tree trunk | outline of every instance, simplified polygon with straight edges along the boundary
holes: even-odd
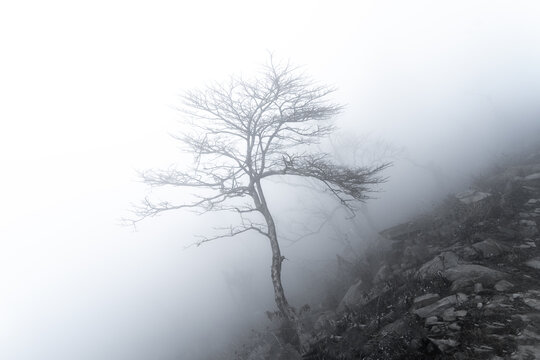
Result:
[[[284,258],[281,254],[275,223],[267,205],[260,183],[257,184],[257,196],[256,202],[266,222],[268,230],[268,239],[269,237],[272,253],[271,276],[276,304],[280,313],[283,317],[284,321],[284,336],[295,346],[301,351],[305,348],[305,343],[301,324],[293,308],[289,305],[284,292],[281,279],[281,275],[282,263]]]

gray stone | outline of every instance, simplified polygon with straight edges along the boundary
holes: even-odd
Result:
[[[456,198],[465,204],[472,204],[480,201],[490,196],[491,196],[491,194],[474,190],[471,190],[456,194]]]
[[[436,345],[438,349],[442,352],[446,352],[458,346],[459,344],[458,342],[452,339],[440,339],[428,338],[432,343]]]
[[[424,307],[433,303],[440,299],[440,296],[437,294],[431,293],[416,297],[413,301],[414,306],[418,308],[423,307]]]
[[[385,336],[391,333],[395,334],[399,336],[404,336],[406,335],[409,328],[406,323],[404,319],[399,319],[387,325],[382,329],[380,333],[384,336]]]
[[[535,298],[527,297],[523,300],[525,304],[539,311],[540,311],[540,300],[539,300]]]
[[[452,307],[443,311],[442,315],[442,319],[447,322],[451,322],[456,320],[455,308],[453,307]]]
[[[431,317],[427,317],[425,321],[425,325],[428,326],[433,325],[440,324],[440,323],[437,316],[429,316]]]
[[[483,258],[489,258],[500,255],[505,252],[510,250],[510,248],[502,243],[492,239],[486,239],[486,240],[473,244],[472,247],[480,253]]]
[[[533,220],[521,220],[519,221],[520,225],[525,226],[536,226],[536,222]]]
[[[527,176],[522,179],[525,181],[531,181],[540,180],[540,172],[539,172]]]
[[[443,326],[440,326],[445,323],[441,323],[441,325],[435,325],[431,326],[430,331],[432,333],[438,334],[439,333],[443,332],[444,328]]]
[[[504,292],[509,290],[515,286],[510,282],[505,280],[499,280],[494,286],[494,287],[497,291]]]
[[[460,263],[459,258],[454,252],[448,251],[440,254],[431,260],[427,262],[417,271],[416,276],[422,279],[426,279],[434,277],[448,269],[456,266]]]
[[[478,258],[479,256],[478,252],[472,247],[467,246],[462,249],[462,254],[464,259],[468,260],[472,260]]]
[[[383,265],[374,276],[373,281],[376,284],[385,281],[390,277],[392,273],[388,265]]]
[[[461,330],[461,326],[460,326],[456,323],[455,322],[450,324],[449,324],[448,328],[452,330],[459,331]]]
[[[536,312],[532,312],[534,313],[522,314],[516,314],[511,317],[515,319],[519,319],[522,321],[526,323],[533,323],[540,324],[540,313]]]
[[[337,311],[344,311],[345,307],[350,306],[359,302],[362,297],[365,293],[365,286],[361,280],[350,287],[344,296],[339,305]]]
[[[389,286],[385,284],[380,284],[374,287],[370,288],[364,284],[360,281],[350,287],[338,306],[337,311],[340,312],[344,311],[347,308],[359,307],[364,305],[377,298],[390,290]]]
[[[540,270],[540,257],[536,257],[536,258],[531,259],[524,263],[528,266],[533,268],[538,269]]]
[[[378,233],[385,238],[391,240],[404,240],[412,238],[418,234],[422,231],[422,227],[419,223],[413,222],[407,222],[409,223],[400,224],[382,231],[383,232]]]
[[[426,317],[441,315],[443,311],[457,304],[459,304],[467,300],[467,295],[460,293],[448,296],[432,304],[425,307],[420,308],[413,311],[415,314],[422,318],[428,318]]]
[[[459,311],[455,311],[455,313],[458,318],[462,318],[466,316],[467,315],[467,311],[465,310],[457,310]]]
[[[470,281],[474,283],[479,282],[485,285],[491,285],[504,278],[508,276],[506,273],[489,268],[481,265],[469,264],[464,264],[447,269],[443,274],[446,279],[450,281],[454,281],[459,280],[463,282],[466,281]]]
[[[520,229],[520,234],[524,237],[532,237],[537,235],[538,234],[538,230],[537,226],[525,226]]]
[[[458,279],[452,282],[452,284],[450,290],[453,292],[461,291],[468,292],[473,288],[475,281],[474,279],[462,278],[464,279]]]
[[[522,360],[527,360],[540,359],[540,344],[535,344],[537,345],[518,345],[516,350],[512,355],[511,359]]]
[[[483,289],[483,285],[480,283],[475,283],[474,286],[474,292],[477,293],[481,292]]]

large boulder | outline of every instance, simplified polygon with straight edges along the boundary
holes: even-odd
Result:
[[[390,287],[386,284],[379,284],[371,288],[365,284],[360,280],[356,283],[350,287],[339,304],[337,310],[338,312],[342,312],[348,308],[353,308],[360,307],[366,304],[382,295],[390,290]]]
[[[460,193],[456,194],[456,198],[461,202],[468,205],[468,204],[472,204],[480,201],[491,196],[491,194],[474,190],[470,190]]]
[[[507,277],[506,273],[480,265],[472,264],[460,264],[460,265],[444,270],[443,277],[450,281],[459,283],[462,287],[465,284],[473,285],[476,283],[480,283],[487,286],[492,285],[501,280]],[[457,286],[453,286],[454,290]]]
[[[510,250],[508,246],[498,241],[489,238],[485,240],[474,244],[471,246],[484,258],[489,258],[500,255]]]
[[[426,263],[416,272],[416,276],[421,279],[428,279],[436,276],[451,268],[460,265],[460,259],[454,252],[449,251],[441,253],[434,258]]]
[[[451,295],[441,299],[434,303],[430,305],[414,310],[413,313],[422,318],[427,318],[433,316],[439,316],[447,309],[464,302],[468,299],[467,295],[460,293]]]

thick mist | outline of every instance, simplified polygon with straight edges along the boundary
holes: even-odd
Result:
[[[284,255],[283,283],[293,305],[318,307],[324,300],[325,282],[333,277],[336,255],[358,255],[377,232],[428,209],[449,193],[465,189],[476,175],[486,171],[495,163],[537,141],[540,133],[539,103],[540,85],[540,5],[535,1],[458,1],[445,4],[417,0],[321,3],[280,1],[265,5],[244,1],[225,2],[205,1],[188,5],[160,1],[149,4],[122,2],[65,3],[11,2],[0,5],[0,79],[0,159],[2,164],[0,230],[0,358],[25,360],[102,359],[200,359],[221,357],[231,344],[243,342],[250,330],[267,325],[265,311],[274,309],[270,272],[271,254],[267,240],[254,234],[218,240],[200,247],[190,247],[198,234],[209,235],[214,227],[236,221],[232,214],[198,216],[189,212],[173,212],[138,223],[136,229],[119,225],[122,217],[151,191],[140,182],[136,171],[184,164],[192,160],[169,135],[181,133],[178,93],[226,78],[230,74],[254,75],[271,50],[275,56],[299,65],[317,81],[338,87],[333,100],[347,106],[335,122],[339,129],[332,141],[320,144],[349,166],[390,160],[394,165],[384,173],[389,179],[353,220],[326,194],[300,186],[289,178],[267,183],[269,204],[275,215]],[[181,198],[183,193],[163,191],[159,196]]]

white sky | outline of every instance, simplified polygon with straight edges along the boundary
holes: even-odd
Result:
[[[337,100],[349,106],[338,122],[347,129],[375,134],[406,148],[412,154],[429,160],[437,156],[456,163],[465,150],[480,154],[493,148],[479,148],[475,138],[503,140],[510,130],[524,125],[521,115],[537,105],[540,86],[540,4],[536,1],[269,1],[89,1],[7,1],[0,3],[0,167],[0,357],[8,359],[173,359],[183,346],[177,338],[192,339],[206,327],[193,327],[193,322],[204,323],[198,299],[212,297],[218,286],[208,259],[216,260],[223,245],[182,253],[181,248],[202,225],[189,223],[187,215],[150,220],[136,233],[116,225],[130,205],[144,196],[145,188],[136,183],[135,169],[165,166],[179,160],[167,132],[177,131],[175,105],[181,91],[226,77],[229,73],[250,73],[267,58],[267,50],[304,66],[315,79],[338,86]],[[190,323],[194,335],[184,336],[183,323]],[[235,262],[243,254],[230,254]],[[459,150],[452,150],[459,138]]]

